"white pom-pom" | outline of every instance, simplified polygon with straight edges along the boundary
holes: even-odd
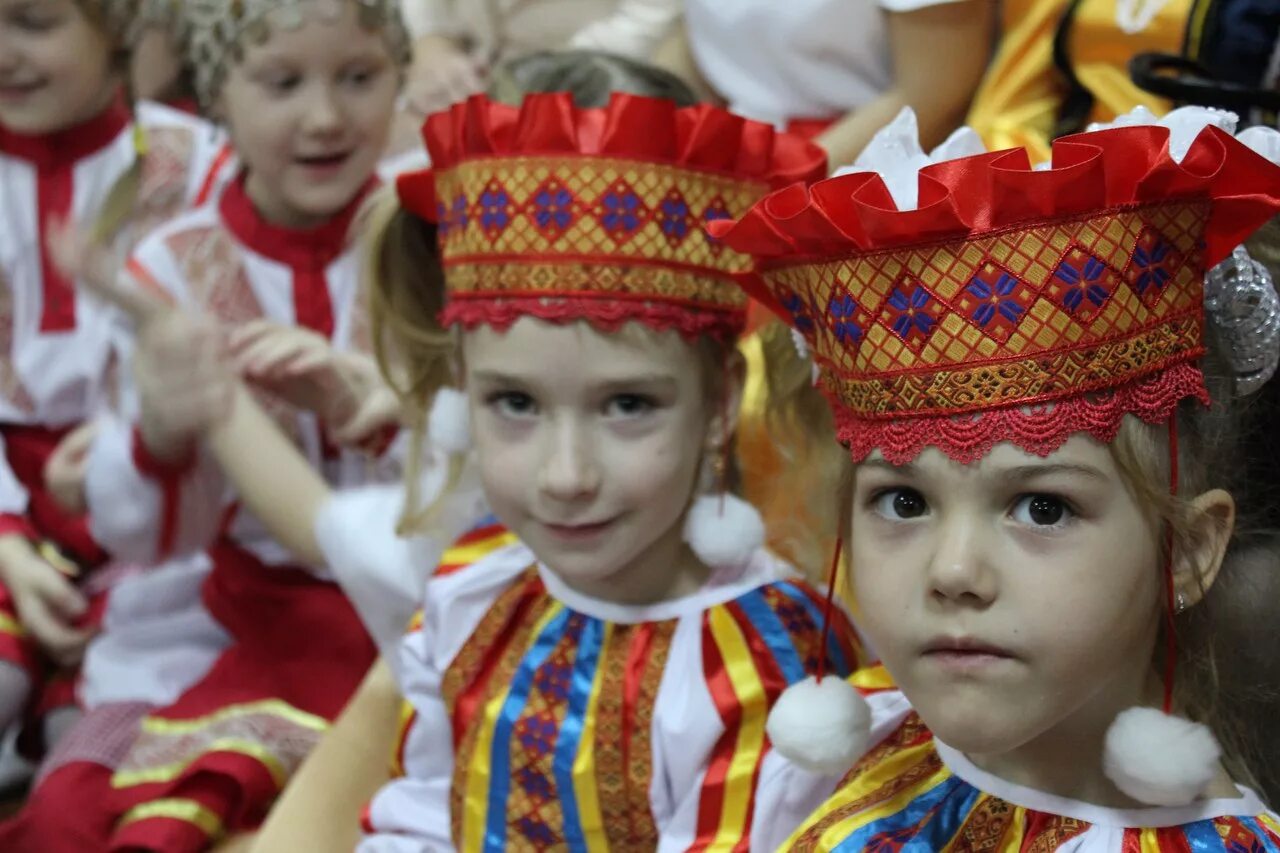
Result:
[[[684,539],[698,558],[706,565],[714,568],[733,567],[744,563],[764,544],[765,532],[763,520],[754,506],[738,497],[727,493],[699,496],[687,513],[684,529]]]
[[[774,747],[784,756],[805,769],[823,773],[846,772],[865,753],[870,734],[871,710],[862,695],[845,680],[834,676],[827,676],[820,681],[811,676],[803,681],[793,684],[782,693],[767,718],[766,731]]]
[[[1218,772],[1221,749],[1209,729],[1203,725],[1147,707],[1133,707],[1119,714],[1108,730],[1105,739],[1104,772],[1122,792],[1143,803],[1160,806],[1181,806],[1191,803],[1203,794]]]
[[[428,437],[435,446],[449,454],[461,454],[469,451],[471,444],[468,402],[465,394],[458,390],[443,386],[435,393],[428,419]]]

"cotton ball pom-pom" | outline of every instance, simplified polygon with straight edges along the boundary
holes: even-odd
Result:
[[[468,452],[471,446],[468,402],[465,393],[452,388],[442,387],[435,393],[428,419],[428,438],[440,449],[451,454],[460,454]]]
[[[706,565],[714,568],[739,566],[744,563],[764,544],[765,530],[763,521],[756,507],[730,493],[698,496],[689,510],[685,520],[684,539],[698,558]]]
[[[1160,806],[1181,806],[1190,803],[1203,794],[1218,772],[1221,750],[1210,730],[1204,725],[1148,707],[1133,707],[1119,714],[1108,730],[1105,738],[1104,771],[1122,792],[1140,802]]]
[[[785,689],[767,718],[766,731],[774,747],[784,756],[805,769],[823,773],[847,772],[865,752],[870,736],[871,710],[862,695],[846,680],[829,675],[820,681],[812,676]]]

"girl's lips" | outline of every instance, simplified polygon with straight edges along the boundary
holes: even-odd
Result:
[[[543,522],[543,526],[557,538],[568,541],[581,541],[593,538],[604,532],[613,524],[613,520],[586,524],[565,525]]]
[[[42,83],[36,82],[37,83],[19,84],[0,84],[0,98],[10,100],[14,100],[26,97],[41,88]]]
[[[1015,655],[1008,650],[993,644],[970,637],[938,637],[928,643],[923,650],[922,657],[948,670],[967,673],[983,669],[1016,659]]]
[[[351,156],[351,152],[345,152],[340,154],[296,158],[295,162],[310,171],[320,173],[335,172],[342,168]]]

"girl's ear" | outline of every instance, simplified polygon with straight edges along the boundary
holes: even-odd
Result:
[[[1198,603],[1215,581],[1220,571],[1234,530],[1236,509],[1234,500],[1229,493],[1221,489],[1214,489],[1199,495],[1191,501],[1188,544],[1174,559],[1174,585],[1188,607]]]
[[[712,402],[715,408],[713,416],[709,423],[707,435],[707,448],[712,449],[723,448],[736,430],[746,379],[746,362],[740,351],[734,348],[729,351],[723,366],[724,375],[720,379],[721,383],[717,399]]]

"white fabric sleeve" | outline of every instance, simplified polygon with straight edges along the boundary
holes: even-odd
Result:
[[[96,541],[117,558],[153,565],[170,556],[188,555],[201,550],[214,541],[220,526],[224,508],[222,474],[212,456],[202,445],[198,448],[194,465],[182,475],[172,493],[168,494],[162,484],[140,472],[134,462],[134,431],[131,424],[117,417],[104,417],[89,453],[85,478],[85,492],[90,515],[90,530]]]
[[[15,475],[7,460],[7,453],[2,432],[0,432],[0,514],[24,515],[28,507],[29,496],[26,489]]]
[[[117,415],[103,418],[87,460],[85,489],[92,535],[112,555],[150,565],[172,556],[185,556],[204,549],[216,539],[228,501],[226,480],[210,450],[198,443],[193,464],[180,475],[171,489],[139,470],[135,462],[134,428],[141,403],[129,369],[121,369]],[[164,288],[180,305],[188,301],[182,274],[160,231],[142,239],[132,256],[156,285]],[[131,363],[134,346],[133,329],[123,315],[117,312],[112,340],[121,366]]]
[[[452,850],[450,810],[453,758],[452,725],[440,690],[445,667],[438,666],[433,651],[435,632],[430,625],[434,620],[424,618],[423,629],[405,637],[401,646],[402,665],[397,675],[405,697],[414,707],[416,718],[411,722],[403,748],[406,775],[393,780],[381,788],[369,805],[368,824],[373,831],[360,842],[356,853],[433,853]]]
[[[484,500],[471,465],[450,494],[440,497],[447,484],[448,458],[437,450],[428,454],[420,482],[420,499],[426,506],[440,500],[427,528],[409,537],[400,536],[396,529],[404,511],[405,485],[399,482],[335,491],[318,512],[314,530],[317,542],[334,577],[352,603],[393,672],[399,675],[398,647],[407,624],[422,601],[427,579],[437,565],[444,550],[486,513]]]
[[[892,12],[910,12],[934,6],[945,5],[960,2],[965,2],[965,0],[877,0],[877,5],[884,10]]]
[[[621,0],[615,14],[584,27],[571,37],[569,44],[571,48],[603,51],[641,60],[649,58],[680,16],[682,7],[680,0]]]
[[[392,780],[375,795],[368,810],[368,833],[357,849],[357,853],[386,853],[454,851],[451,836],[450,801],[454,761],[452,725],[441,689],[443,678],[459,649],[465,644],[503,589],[529,565],[533,554],[518,544],[497,551],[468,568],[428,583],[423,610],[423,628],[406,636],[399,647],[400,667],[396,675],[405,699],[413,706],[416,716],[409,725],[402,752],[405,775]]]

